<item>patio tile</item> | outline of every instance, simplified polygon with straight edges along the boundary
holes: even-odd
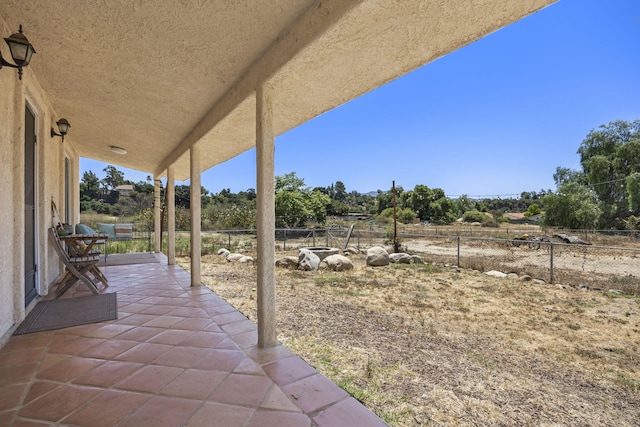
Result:
[[[89,371],[73,380],[72,382],[76,384],[100,387],[110,387],[131,374],[146,365],[138,363],[115,361],[109,361]]]
[[[93,323],[89,324],[82,325],[60,329],[55,331],[56,335],[63,335],[65,334],[79,336],[83,336],[89,333],[95,329],[100,327],[104,324],[100,323]]]
[[[293,356],[291,357],[277,360],[262,367],[266,374],[277,384],[282,386],[317,373],[317,371],[297,356]]]
[[[70,424],[89,427],[111,427],[119,423],[123,419],[129,416],[142,405],[151,398],[144,394],[118,390],[106,390],[78,411],[63,420],[65,424]]]
[[[172,316],[158,316],[153,319],[145,323],[144,326],[151,327],[161,327],[168,328],[181,321],[184,320],[184,317]]]
[[[242,360],[242,361],[236,368],[234,371],[236,373],[241,373],[255,375],[265,375],[264,371],[254,361],[247,357]]]
[[[222,325],[221,327],[227,334],[232,336],[243,333],[257,330],[256,324],[247,319]]]
[[[11,422],[13,418],[17,411],[6,411],[8,412],[4,412],[0,413],[0,425],[5,426],[7,426],[11,425]],[[39,424],[39,427],[43,427],[47,424]],[[17,426],[16,422],[15,424],[14,422],[13,426]]]
[[[190,368],[197,362],[204,357],[208,350],[207,348],[181,346],[172,349],[153,361],[153,364],[186,368]]]
[[[36,333],[14,336],[0,349],[0,360],[2,360],[2,356],[8,353],[23,351],[34,351],[46,347],[51,342],[51,334],[46,332]]]
[[[118,360],[143,363],[150,363],[154,360],[173,348],[172,346],[162,344],[146,343],[141,343],[114,358]]]
[[[175,367],[154,365],[141,368],[129,377],[116,385],[116,388],[125,390],[152,393],[157,393],[185,370]]]
[[[233,311],[224,314],[216,315],[212,317],[215,322],[222,327],[226,324],[240,321],[247,320],[247,317],[234,309]]]
[[[71,357],[68,359],[60,362],[36,374],[37,379],[42,379],[61,382],[67,382],[106,362],[100,359],[85,358],[79,357]]]
[[[192,319],[196,318],[200,318],[205,319],[210,321],[209,316],[206,311],[200,308],[192,307],[178,307],[180,308],[175,308],[169,312],[169,315],[179,316]]]
[[[172,427],[184,425],[188,419],[192,416],[201,404],[199,401],[183,399],[172,397],[155,396],[145,403],[142,407],[129,417],[122,422],[118,427]]]
[[[251,406],[258,406],[263,399],[270,387],[272,383],[268,378],[262,376],[239,374],[234,374],[229,375],[213,394],[209,397],[209,401],[213,401],[223,403],[235,404]]]
[[[181,321],[173,325],[172,324],[172,328],[178,329],[191,330],[202,330],[207,326],[213,323],[215,325],[205,312],[206,318],[190,318],[188,317]],[[220,331],[220,328],[217,329]]]
[[[236,368],[245,357],[244,353],[240,351],[226,350],[208,350],[202,358],[196,362],[193,366],[194,369],[201,369],[231,372]]]
[[[18,411],[18,415],[22,417],[39,419],[53,422],[57,422],[100,393],[100,389],[71,385],[63,385],[23,407]]]
[[[196,332],[181,343],[181,345],[198,347],[209,348],[213,348],[223,340],[227,337],[224,333],[208,332]]]
[[[263,410],[258,410],[253,418],[247,427],[263,427],[267,426],[288,427],[311,427],[311,421],[305,414],[275,411]],[[335,426],[346,426],[353,427],[351,424],[335,424]]]
[[[302,412],[284,393],[278,386],[272,386],[268,392],[260,406],[262,408],[272,409],[290,412]]]
[[[0,364],[4,366],[17,366],[25,364],[34,363],[38,362],[46,353],[46,347],[39,347],[32,351],[26,350],[15,351],[2,353],[0,355]]]
[[[147,341],[153,343],[157,343],[171,345],[176,345],[180,343],[195,333],[194,331],[184,330],[164,330]]]
[[[240,350],[240,348],[231,338],[227,337],[215,346],[216,349],[235,350]]]
[[[223,372],[208,371],[191,369],[183,372],[173,381],[161,390],[159,394],[170,396],[202,400],[211,394],[211,392],[219,386],[228,374]]]
[[[118,312],[122,311],[127,313],[131,313],[138,314],[143,312],[151,308],[156,307],[152,304],[143,304],[138,302],[134,303],[126,304],[122,304],[118,303]]]
[[[116,324],[139,326],[144,324],[156,318],[156,315],[136,313],[117,320],[115,323]],[[120,308],[119,311],[120,313]]]
[[[236,335],[231,337],[234,342],[242,349],[248,349],[257,345],[258,340],[258,336],[257,331],[251,331]]]
[[[152,305],[147,308],[139,312],[140,314],[155,315],[155,316],[160,315],[164,315],[169,313],[174,310],[175,310],[175,307],[171,306],[159,305]]]
[[[317,374],[282,387],[282,390],[294,399],[302,410],[307,413],[313,412],[330,404],[340,401],[348,396],[346,392],[322,375]]]
[[[383,427],[388,425],[353,398],[349,398],[329,407],[319,413],[314,419],[319,427],[333,427],[337,425],[343,425],[353,427],[374,427],[378,426]]]
[[[46,381],[35,381],[29,388],[24,400],[23,405],[25,405],[42,396],[60,387],[60,384],[50,382]]]
[[[161,328],[156,328],[148,327],[138,326],[118,336],[119,339],[139,342],[143,342],[150,341],[152,338],[165,331],[165,329]]]
[[[386,425],[372,413],[282,345],[265,349],[257,349],[257,330],[256,325],[205,286],[191,287],[189,275],[177,266],[166,266],[166,257],[163,264],[105,267],[104,271],[111,283],[110,293],[117,289],[120,308],[118,320],[14,337],[0,351],[0,425],[16,427],[60,425],[137,427],[144,426],[269,427]],[[67,293],[72,296],[78,289],[77,285]]]
[[[80,354],[81,356],[98,358],[103,359],[111,359],[138,344],[136,341],[123,340],[117,339],[111,339],[91,347]]]
[[[17,385],[13,385],[8,387],[0,388],[0,412],[16,407],[20,402],[22,396],[24,392],[27,387],[27,384],[19,384]]]
[[[244,427],[254,412],[254,408],[235,406],[211,402],[206,402],[189,420],[185,427]]]
[[[257,363],[261,365],[267,364],[277,360],[287,358],[295,355],[293,352],[284,346],[280,345],[275,346],[267,348],[259,348],[255,347],[247,350],[247,354]]]
[[[133,325],[109,324],[104,324],[98,328],[93,329],[92,331],[88,332],[84,335],[88,337],[103,338],[112,338],[117,336],[133,328]]]
[[[55,335],[48,352],[72,355],[77,355],[96,345],[103,343],[105,339],[96,338],[80,337],[69,335]]]

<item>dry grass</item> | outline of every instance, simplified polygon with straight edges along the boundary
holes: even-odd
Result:
[[[365,267],[363,254],[352,257],[356,269],[346,273],[277,270],[277,305],[279,340],[329,377],[393,426],[448,425],[520,425],[640,426],[640,298],[628,296],[614,297],[602,293],[561,289],[555,286],[495,278],[473,271],[456,272],[448,268],[429,265],[393,265],[375,268]],[[227,263],[222,257],[211,255],[203,257],[203,280],[213,290],[255,321],[256,317],[255,291],[256,273],[254,266]],[[188,258],[180,262],[188,269]]]

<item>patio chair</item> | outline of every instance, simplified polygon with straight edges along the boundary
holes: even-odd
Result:
[[[56,252],[66,268],[64,272],[59,275],[55,282],[57,289],[55,293],[57,299],[61,296],[73,285],[79,280],[83,283],[95,294],[99,293],[96,284],[86,274],[94,267],[95,267],[99,259],[99,253],[81,257],[70,256],[61,241],[55,228],[49,228],[49,233]]]

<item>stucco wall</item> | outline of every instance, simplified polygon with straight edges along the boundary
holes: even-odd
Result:
[[[36,115],[36,217],[37,287],[39,296],[48,294],[51,282],[57,277],[62,267],[48,240],[47,229],[52,226],[51,203],[53,199],[60,207],[64,199],[63,180],[65,155],[71,159],[71,179],[77,183],[79,159],[72,145],[72,138],[65,138],[64,145],[59,138],[50,138],[50,127],[59,118],[48,98],[28,68],[24,70],[23,80],[18,80],[17,70],[4,66],[0,71],[0,166],[0,194],[2,198],[0,205],[0,222],[4,230],[0,235],[0,282],[0,346],[4,342],[38,300],[33,301],[29,307],[25,307],[24,286],[24,112],[27,104]],[[72,187],[72,218],[77,218],[78,200],[78,187],[76,183]],[[11,34],[4,22],[0,20],[2,35]]]
[[[8,72],[3,68],[0,73],[0,166],[0,194],[3,195],[0,205],[0,222],[5,230],[0,236],[0,260],[0,337],[14,324],[14,296],[13,283],[14,271],[13,260],[14,244],[13,221],[14,209],[13,193],[14,179],[12,167],[13,159],[13,128],[11,124],[15,122],[14,114],[13,97],[17,79],[8,78]],[[1,24],[0,28],[4,28]]]

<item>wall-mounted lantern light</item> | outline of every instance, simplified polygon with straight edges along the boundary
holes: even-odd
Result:
[[[4,66],[6,66],[19,69],[18,70],[19,79],[21,80],[22,76],[22,68],[28,65],[35,50],[23,33],[21,24],[19,27],[19,32],[13,34],[9,37],[4,39],[9,47],[13,61],[15,62],[15,65],[5,61],[0,52],[0,69]]]
[[[65,118],[62,118],[56,122],[57,125],[60,133],[56,133],[52,127],[51,130],[51,137],[57,136],[61,136],[62,138],[62,142],[64,142],[64,137],[68,132],[70,127],[71,127],[69,123]]]

